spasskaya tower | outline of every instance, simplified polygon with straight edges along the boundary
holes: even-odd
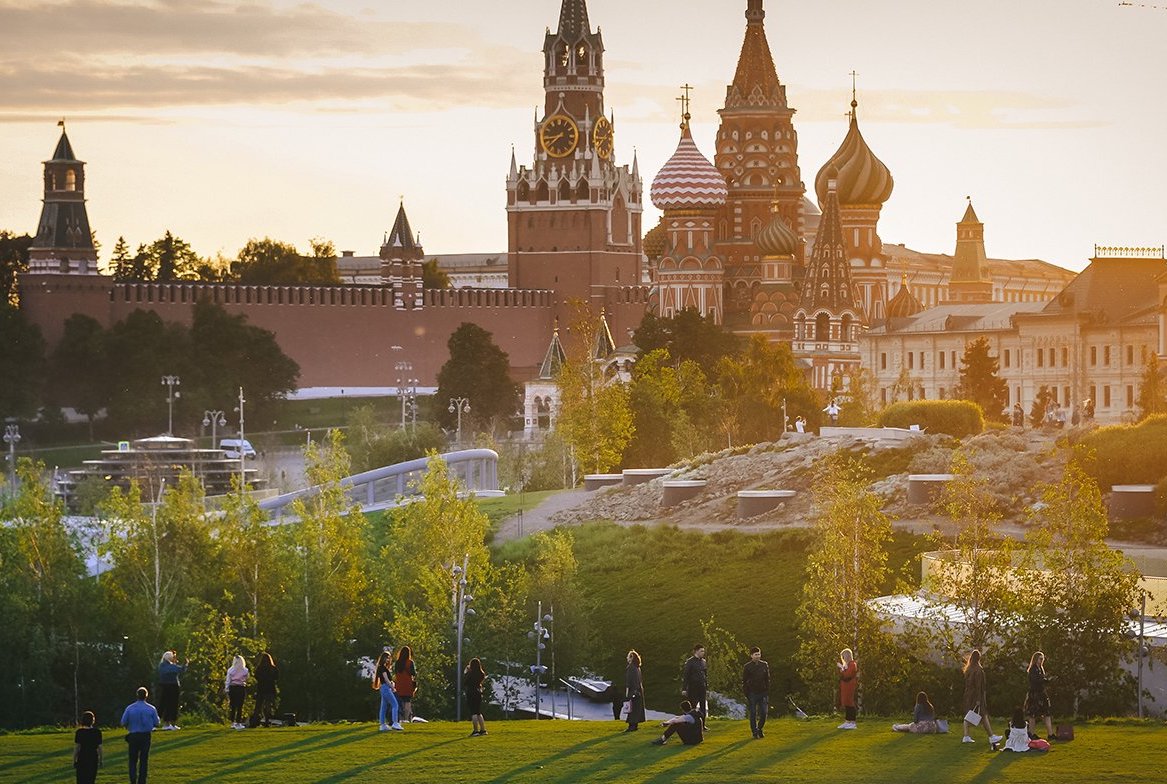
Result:
[[[561,305],[568,299],[581,299],[602,307],[608,290],[640,283],[642,184],[635,159],[630,167],[616,165],[614,116],[605,112],[604,97],[603,45],[600,30],[591,31],[585,0],[562,0],[558,29],[553,32],[548,28],[543,46],[545,99],[541,117],[537,116],[534,128],[534,156],[531,166],[518,166],[513,151],[507,185],[509,285],[514,288],[554,290]]]

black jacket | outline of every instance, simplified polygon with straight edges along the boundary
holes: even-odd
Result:
[[[744,665],[743,674],[743,690],[746,694],[755,693],[768,693],[770,685],[770,672],[768,663],[763,660],[754,661],[752,659]]]
[[[688,693],[702,694],[707,692],[708,687],[707,664],[704,660],[692,655],[685,662],[682,675],[682,689]]]

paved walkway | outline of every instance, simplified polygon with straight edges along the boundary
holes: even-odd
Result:
[[[511,541],[537,532],[551,530],[554,526],[550,518],[559,511],[582,504],[590,494],[581,488],[562,492],[551,495],[538,505],[520,514],[506,518],[500,524],[494,538],[498,542]]]

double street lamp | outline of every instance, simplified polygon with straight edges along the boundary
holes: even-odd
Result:
[[[470,641],[463,636],[466,617],[476,615],[475,610],[468,606],[475,598],[467,592],[468,582],[467,578],[469,555],[465,554],[462,566],[456,565],[451,566],[453,618],[452,626],[455,632],[456,662],[455,682],[456,686],[456,720],[461,721],[462,671],[462,654],[463,644]]]
[[[536,620],[533,626],[533,630],[527,633],[528,639],[534,640],[536,649],[536,663],[531,666],[531,671],[534,676],[535,694],[535,720],[541,718],[540,707],[541,703],[540,692],[540,682],[542,675],[546,673],[547,667],[541,663],[542,651],[546,649],[546,641],[550,641],[552,637],[551,630],[554,618],[551,613],[543,614],[541,599],[538,603]],[[554,705],[551,712],[554,719]]]
[[[394,366],[396,371],[400,374],[396,379],[396,383],[401,404],[401,426],[404,431],[406,424],[407,410],[411,413],[413,425],[416,429],[416,396],[418,380],[407,375],[414,369],[412,363],[408,361],[397,361]]]
[[[462,439],[461,435],[462,427],[462,414],[470,412],[470,401],[468,397],[452,397],[450,401],[448,409],[450,413],[457,413],[457,421],[456,442],[460,447]]]
[[[11,494],[15,496],[17,492],[16,478],[15,473],[15,450],[16,444],[20,442],[21,438],[18,425],[14,424],[6,424],[3,440],[8,446],[9,475],[10,489]]]
[[[212,448],[218,447],[217,436],[217,428],[226,426],[227,422],[223,410],[205,410],[202,425],[204,428],[211,427],[212,433]]]
[[[175,387],[180,386],[180,377],[176,375],[163,375],[160,383],[168,388],[167,396],[168,410],[168,424],[167,435],[173,435],[173,404],[176,399],[180,398],[180,392],[174,390]]]

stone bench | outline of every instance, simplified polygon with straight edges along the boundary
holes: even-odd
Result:
[[[623,484],[623,474],[616,474],[590,474],[584,475],[584,487],[585,491],[593,491],[605,487]]]
[[[796,492],[792,490],[745,490],[737,492],[737,518],[744,518],[753,517],[771,511],[795,496]]]
[[[1125,520],[1129,519],[1153,517],[1155,512],[1155,485],[1113,485],[1111,489],[1111,494],[1108,507],[1110,518]]]
[[[907,502],[913,504],[930,504],[935,502],[948,484],[954,479],[954,474],[910,474],[908,479]]]
[[[662,483],[663,489],[662,508],[671,507],[697,496],[704,490],[707,484],[707,480],[666,480]]]
[[[622,473],[622,482],[624,486],[630,486],[645,483],[657,478],[668,475],[672,473],[672,469],[664,468],[652,468],[648,469],[624,469]]]

